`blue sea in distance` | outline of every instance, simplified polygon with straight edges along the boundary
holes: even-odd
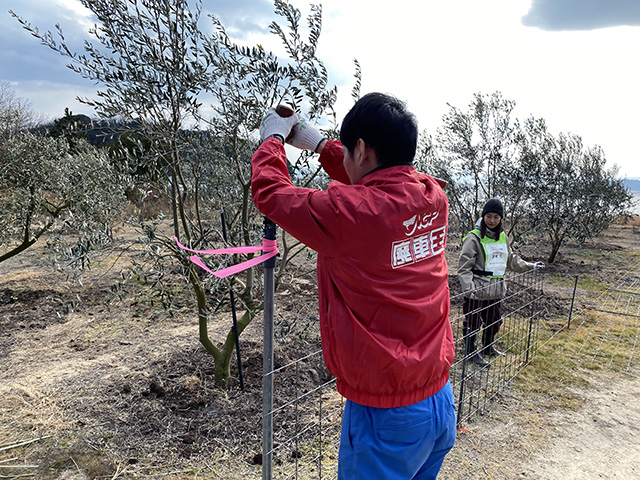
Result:
[[[630,192],[633,196],[633,200],[635,204],[631,209],[632,213],[637,214],[635,215],[640,215],[640,191],[630,191]]]

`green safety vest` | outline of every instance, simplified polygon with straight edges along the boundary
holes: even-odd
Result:
[[[480,229],[474,229],[463,238],[463,242],[467,238],[469,234],[473,234],[477,236],[483,248],[485,256],[485,265],[484,269],[488,278],[503,278],[507,267],[508,257],[507,237],[504,231],[500,233],[499,238],[495,240],[486,236],[480,238]]]

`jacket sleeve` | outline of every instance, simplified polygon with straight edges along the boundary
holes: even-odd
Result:
[[[509,243],[507,241],[508,249],[508,259],[507,268],[517,273],[523,273],[533,269],[533,263],[525,261],[518,255],[513,252]]]
[[[468,294],[473,291],[474,287],[473,279],[474,275],[472,271],[476,266],[480,255],[484,255],[480,251],[480,244],[477,238],[474,234],[469,234],[463,242],[462,249],[459,259],[457,272],[460,283],[462,287],[462,291],[465,296],[469,296]]]
[[[293,236],[318,252],[334,252],[339,244],[340,230],[338,220],[337,208],[328,192],[294,186],[287,170],[285,147],[276,139],[271,138],[263,142],[253,155],[251,174],[252,198],[258,210]],[[336,160],[330,156],[329,161]]]
[[[326,173],[334,180],[336,180],[348,185],[351,184],[350,180],[344,168],[343,161],[344,156],[341,143],[337,141],[328,140],[320,155],[319,161]]]

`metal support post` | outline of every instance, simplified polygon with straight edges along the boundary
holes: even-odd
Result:
[[[573,293],[570,310],[567,327],[569,330],[572,317],[572,313],[573,311],[575,298],[577,287],[578,280],[578,276],[576,276],[574,286]]]
[[[273,394],[274,334],[274,271],[276,260],[275,256],[263,262],[264,274],[264,314],[263,337],[263,411],[262,432],[263,436],[262,455],[262,480],[272,480],[273,424]],[[276,241],[276,225],[266,217],[264,217],[264,239]]]

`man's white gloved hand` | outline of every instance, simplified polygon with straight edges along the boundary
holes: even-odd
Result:
[[[293,128],[298,122],[298,117],[295,113],[288,117],[280,117],[274,108],[270,108],[262,119],[259,130],[261,141],[263,141],[269,137],[275,135],[281,137],[279,138],[284,144],[284,141],[291,132]]]
[[[533,269],[535,270],[545,268],[546,265],[542,262],[535,262],[533,265]]]
[[[303,119],[299,119],[291,131],[291,137],[286,139],[286,142],[295,147],[305,150],[310,150],[315,152],[318,146],[324,138],[318,130]]]

